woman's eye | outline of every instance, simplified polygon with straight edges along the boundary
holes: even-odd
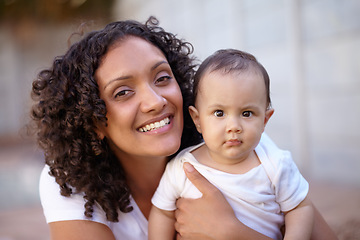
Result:
[[[173,77],[166,75],[164,76],[162,76],[156,79],[155,84],[161,84],[159,85],[164,84],[165,84]]]
[[[244,111],[242,115],[244,117],[251,117],[252,116],[252,112],[250,111]]]
[[[115,95],[115,98],[123,97],[129,95],[131,92],[131,90],[125,89],[127,90],[122,90],[118,91]]]
[[[223,117],[224,116],[224,112],[221,110],[216,110],[215,112],[214,110],[214,115],[217,117]]]

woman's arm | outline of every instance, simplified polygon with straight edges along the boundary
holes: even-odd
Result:
[[[219,240],[224,239],[228,240],[235,239],[255,239],[260,240],[269,238],[250,228],[243,224],[237,219],[233,210],[219,190],[209,182],[189,164],[185,162],[184,166],[186,175],[193,184],[202,192],[203,196],[198,199],[186,199],[180,198],[177,202],[177,209],[175,212],[176,223],[175,224],[175,228],[178,233],[177,239],[214,239]]]
[[[50,232],[51,240],[96,240],[100,239],[105,240],[116,240],[112,232],[106,225],[99,223],[91,221],[83,220],[72,220],[70,221],[63,221],[53,222],[49,223]]]

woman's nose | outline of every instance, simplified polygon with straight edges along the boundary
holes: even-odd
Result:
[[[141,93],[141,105],[140,107],[142,112],[161,111],[167,103],[167,100],[157,91],[150,86],[148,86],[144,88],[144,89]]]

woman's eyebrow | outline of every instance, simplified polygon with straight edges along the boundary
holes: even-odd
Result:
[[[155,64],[154,65],[151,69],[152,70],[154,70],[158,67],[163,64],[165,64],[169,65],[169,63],[167,61],[163,60],[164,61],[160,61]]]
[[[114,82],[128,79],[131,77],[129,76],[120,76],[122,77],[118,77],[109,81],[104,87],[103,89],[105,90],[108,86]]]
[[[126,80],[127,79],[131,78],[131,76],[121,76],[119,77],[118,77],[109,81],[104,87],[104,90],[111,84],[116,81]],[[169,65],[169,63],[167,61],[163,60],[161,61],[160,61],[156,63],[151,67],[151,71],[152,71],[159,67],[160,65],[165,64]]]

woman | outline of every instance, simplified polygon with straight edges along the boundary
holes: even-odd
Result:
[[[41,72],[33,85],[33,98],[35,102],[32,115],[37,125],[38,143],[44,149],[46,162],[40,181],[40,193],[45,215],[49,226],[52,239],[147,239],[147,220],[151,206],[150,200],[158,184],[167,162],[179,149],[198,143],[200,139],[192,125],[187,109],[191,83],[194,71],[194,65],[191,58],[192,46],[160,28],[155,18],[151,18],[144,24],[132,21],[115,22],[108,25],[102,30],[91,33],[70,48],[65,55],[55,59],[52,67]],[[220,192],[188,166],[188,176],[203,193],[203,198],[195,201],[180,198],[178,205],[176,229],[179,233],[177,239],[212,239],[208,236],[218,239],[244,239],[248,237],[255,239],[268,239],[236,220],[234,213]],[[213,224],[222,225],[214,229]],[[208,212],[209,208],[217,211]]]

